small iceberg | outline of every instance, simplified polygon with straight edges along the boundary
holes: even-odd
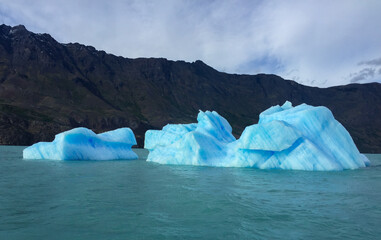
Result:
[[[136,140],[134,134],[130,128],[121,128],[99,134],[95,134],[93,131],[86,128],[77,128],[57,134],[53,142],[40,142],[28,147],[23,150],[23,159],[40,159],[63,160],[106,160],[129,159],[137,159],[138,157],[131,149],[132,145],[136,145]]]
[[[237,141],[232,134],[232,129],[228,121],[214,111],[199,112],[197,119],[198,123],[190,124],[168,124],[161,130],[150,130],[145,133],[145,148],[149,150],[148,161],[164,164],[198,165],[203,166],[236,167],[252,167],[262,169],[281,169],[319,171],[328,171],[360,168],[368,166],[370,162],[364,155],[359,152],[350,135],[346,130],[333,116],[330,110],[325,107],[315,107],[304,104],[293,107],[291,103],[287,101],[283,106],[273,106],[260,114],[259,123],[247,127]]]

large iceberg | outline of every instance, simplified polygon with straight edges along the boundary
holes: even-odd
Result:
[[[148,161],[164,164],[176,164],[210,166],[231,167],[253,167],[263,169],[287,169],[317,171],[352,169],[368,166],[370,162],[364,155],[360,154],[351,137],[344,127],[334,118],[330,110],[325,107],[315,107],[304,104],[293,107],[290,102],[272,107],[261,113],[259,123],[247,127],[237,141],[232,134],[232,129],[228,121],[214,111],[199,112],[197,119],[198,124],[168,124],[161,130],[150,130],[145,133],[145,148],[149,150]]]
[[[100,134],[96,134],[92,131],[86,128],[76,128],[56,135],[53,142],[40,142],[28,147],[23,150],[23,158],[28,159],[40,159],[63,160],[105,160],[128,159],[138,159],[137,155],[131,150],[132,145],[136,145],[136,140],[131,128],[121,128],[111,131],[105,132]]]

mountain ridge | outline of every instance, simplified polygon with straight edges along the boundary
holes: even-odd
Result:
[[[167,123],[184,123],[195,122],[198,110],[216,110],[231,123],[236,136],[240,135],[244,127],[257,122],[259,113],[271,106],[289,100],[295,105],[302,103],[327,106],[331,109],[335,117],[348,129],[361,152],[381,152],[381,83],[355,84],[325,88],[310,87],[270,74],[247,75],[243,74],[227,74],[216,70],[199,60],[191,63],[168,60],[164,58],[125,58],[97,50],[93,47],[75,43],[61,44],[48,34],[37,34],[30,32],[23,26],[12,27],[0,25],[0,144],[29,145],[38,141],[51,141],[56,133],[75,127],[82,126],[101,132],[124,126],[131,127],[135,133],[140,147],[143,143],[145,129],[158,129]]]

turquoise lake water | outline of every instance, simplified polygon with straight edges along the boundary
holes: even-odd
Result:
[[[198,239],[381,239],[381,155],[366,155],[371,159],[372,166],[368,168],[336,172],[318,172],[271,170],[261,170],[245,168],[223,168],[161,165],[144,161],[148,152],[142,149],[135,149],[139,156],[139,160],[125,161],[39,161],[22,159],[22,147],[0,146],[0,239]]]

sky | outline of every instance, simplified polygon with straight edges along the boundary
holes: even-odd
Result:
[[[356,83],[381,82],[381,0],[253,0],[220,0],[216,1],[196,0],[81,0],[0,0],[0,22],[12,26],[21,24],[31,31],[38,33],[48,33],[58,41],[62,43],[76,42],[94,47],[112,54],[129,58],[146,57],[161,57],[173,60],[184,60],[190,62],[201,60],[217,70],[230,73],[247,74],[265,73],[278,75],[305,85],[325,87]]]

